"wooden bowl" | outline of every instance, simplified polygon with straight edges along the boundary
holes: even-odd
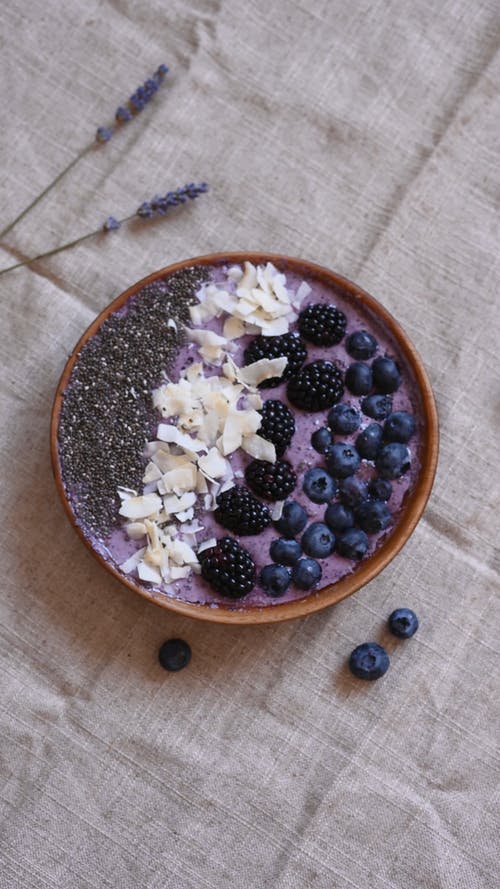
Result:
[[[154,603],[182,615],[213,622],[239,624],[269,623],[301,617],[335,604],[358,590],[378,575],[403,547],[420,519],[430,494],[435,474],[438,455],[438,423],[436,407],[431,387],[421,360],[410,340],[390,313],[371,296],[355,284],[331,271],[307,261],[274,254],[254,253],[213,254],[183,261],[157,271],[130,287],[99,314],[80,339],[67,362],[56,392],[51,419],[51,457],[56,486],[69,519],[79,536],[104,568],[124,585]],[[409,365],[420,393],[422,408],[422,443],[421,468],[415,485],[407,497],[394,529],[381,543],[372,555],[360,562],[355,571],[330,585],[292,601],[261,607],[244,606],[240,601],[237,610],[221,605],[215,608],[205,604],[195,604],[172,598],[144,586],[137,580],[123,574],[98,553],[79,527],[65,492],[58,455],[58,431],[63,394],[80,351],[84,345],[97,331],[110,314],[123,307],[126,302],[146,285],[189,266],[209,266],[223,264],[241,264],[246,260],[258,265],[270,261],[278,268],[287,269],[307,279],[314,279],[341,290],[356,308],[375,316],[396,341],[403,357]]]

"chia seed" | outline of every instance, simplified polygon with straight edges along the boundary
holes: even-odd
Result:
[[[62,401],[58,438],[61,473],[73,511],[82,530],[104,538],[117,520],[120,501],[117,492],[118,487],[141,488],[145,462],[143,455],[145,445],[154,435],[158,421],[152,406],[151,393],[172,364],[183,342],[182,325],[189,321],[189,306],[197,302],[195,294],[208,275],[204,268],[189,267],[173,274],[166,279],[147,285],[121,309],[108,317],[97,332],[83,347],[77,358]],[[167,326],[169,319],[175,319],[179,329]]]

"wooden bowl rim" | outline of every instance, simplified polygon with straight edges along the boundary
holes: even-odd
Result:
[[[152,273],[129,287],[101,311],[79,339],[66,363],[55,394],[50,425],[50,447],[52,466],[56,487],[69,520],[79,537],[101,565],[120,582],[149,601],[181,615],[212,622],[234,624],[252,624],[271,623],[302,617],[335,604],[352,594],[368,583],[384,569],[400,551],[414,530],[424,510],[431,492],[437,466],[439,442],[438,416],[433,392],[421,358],[407,335],[389,311],[372,296],[350,280],[325,267],[310,261],[273,253],[241,251],[209,254],[177,262]],[[140,586],[134,579],[124,576],[95,549],[78,524],[65,492],[61,474],[58,453],[58,427],[63,396],[76,360],[83,346],[98,330],[107,318],[148,284],[191,266],[239,264],[247,260],[256,265],[271,261],[278,269],[282,264],[297,274],[321,279],[330,285],[345,290],[354,300],[359,302],[387,326],[412,369],[421,396],[425,425],[422,444],[422,464],[417,482],[406,503],[395,529],[366,562],[361,562],[354,572],[336,582],[296,600],[265,606],[255,606],[239,610],[185,602]]]

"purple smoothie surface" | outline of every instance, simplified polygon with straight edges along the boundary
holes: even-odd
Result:
[[[258,585],[258,575],[263,566],[272,562],[269,553],[270,542],[281,536],[272,524],[257,536],[238,536],[228,531],[216,522],[213,513],[204,511],[199,505],[195,509],[195,517],[204,528],[197,536],[198,544],[211,537],[235,536],[253,558],[257,573],[257,585],[243,599],[233,600],[218,595],[201,576],[194,573],[181,580],[164,585],[157,585],[139,580],[136,571],[126,576],[147,591],[192,603],[239,610],[255,607],[274,607],[293,600],[316,595],[325,587],[356,571],[394,530],[402,513],[406,498],[415,486],[422,460],[423,416],[421,395],[412,370],[394,336],[379,317],[349,293],[326,282],[321,277],[302,276],[281,264],[278,270],[286,274],[286,287],[295,293],[304,279],[312,290],[303,300],[301,309],[310,303],[331,303],[344,312],[347,318],[346,335],[336,346],[322,347],[307,343],[307,363],[320,359],[333,360],[343,372],[354,360],[347,352],[345,347],[348,336],[356,330],[366,329],[376,337],[378,345],[374,358],[388,356],[395,359],[401,372],[402,384],[393,395],[393,411],[408,411],[416,419],[416,430],[408,445],[411,456],[411,468],[406,474],[392,482],[392,494],[388,503],[393,521],[388,529],[377,534],[369,534],[369,551],[360,563],[342,557],[335,553],[320,561],[323,576],[316,589],[305,592],[292,584],[284,595],[277,599],[270,598]],[[327,425],[328,410],[310,413],[299,410],[287,400],[285,382],[278,386],[259,390],[263,400],[279,399],[289,406],[295,418],[296,430],[292,441],[281,459],[289,461],[297,475],[297,486],[287,499],[294,500],[304,506],[309,522],[323,521],[327,504],[314,504],[302,490],[304,472],[314,467],[325,467],[325,458],[314,450],[311,444],[311,436],[316,429]],[[92,547],[116,569],[147,541],[130,541],[125,530],[125,521],[118,517],[108,534],[95,534],[81,526]],[[168,378],[175,383],[190,364],[201,360],[196,343],[187,343],[181,347],[174,364],[168,370]],[[204,269],[209,282],[226,285],[229,266],[222,264]],[[240,449],[228,457],[234,471],[243,473],[252,458]],[[363,460],[357,474],[359,478],[369,481],[378,475],[372,461]],[[237,365],[244,365],[243,351],[253,337],[247,335],[236,341],[237,350],[231,354]],[[354,434],[346,436],[334,435],[334,441],[352,442],[363,429],[374,421],[361,412],[361,426]],[[151,405],[151,412],[145,436],[150,437],[152,428],[165,420]],[[361,397],[352,395],[346,388],[341,401],[360,409]],[[221,334],[225,316],[203,326]],[[220,373],[220,368],[205,366],[205,375]],[[77,498],[73,498],[72,506],[78,520]],[[289,328],[292,332],[298,329],[296,322]],[[129,487],[127,479],[123,479],[122,486]],[[235,477],[235,483],[245,482],[239,477]],[[133,299],[141,300],[141,291]]]

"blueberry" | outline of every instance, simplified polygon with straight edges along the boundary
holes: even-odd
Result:
[[[376,394],[368,396],[361,401],[361,408],[363,413],[367,416],[378,421],[382,420],[388,417],[392,410],[392,397],[389,395]]]
[[[341,503],[333,503],[328,506],[325,512],[324,519],[329,528],[338,534],[341,534],[348,529],[353,527],[354,523],[354,515],[352,510]]]
[[[375,500],[388,501],[392,494],[392,487],[391,482],[385,479],[375,478],[369,485],[368,491],[370,496]]]
[[[412,637],[418,629],[419,623],[417,616],[413,611],[407,608],[400,608],[393,611],[388,618],[388,625],[391,632],[398,637],[404,639]]]
[[[336,490],[336,484],[331,475],[321,468],[314,468],[307,471],[304,476],[303,489],[305,494],[315,503],[325,503],[331,500],[335,496]]]
[[[302,589],[306,590],[310,589],[320,581],[322,574],[322,569],[318,562],[310,558],[302,558],[295,566],[292,573],[292,580],[295,585]]]
[[[354,362],[348,368],[345,377],[345,383],[350,392],[356,395],[366,395],[371,389],[373,385],[373,377],[371,368],[368,365],[361,362]]]
[[[376,533],[386,529],[391,524],[392,518],[391,513],[385,502],[376,500],[368,500],[359,505],[355,511],[356,522],[365,533]]]
[[[316,558],[326,558],[333,552],[335,545],[335,536],[328,526],[321,522],[313,522],[305,531],[301,539],[302,548],[307,555]]]
[[[390,442],[394,442],[407,443],[415,432],[416,424],[413,415],[405,411],[398,411],[391,414],[384,423],[383,432],[385,441]]]
[[[356,476],[350,476],[341,481],[339,485],[339,498],[342,504],[351,508],[356,506],[368,498],[368,486],[366,482]]]
[[[341,479],[349,476],[355,473],[359,466],[361,461],[360,455],[354,446],[343,442],[340,442],[333,445],[328,451],[326,457],[327,467],[334,477]]]
[[[328,412],[328,424],[330,428],[335,434],[348,435],[354,432],[359,428],[361,419],[358,411],[353,407],[345,403],[338,403]]]
[[[368,642],[360,645],[355,648],[350,655],[349,666],[352,673],[358,678],[368,680],[376,680],[386,673],[390,664],[389,656],[383,647],[374,642]]]
[[[286,592],[291,582],[291,574],[290,570],[282,565],[271,564],[263,567],[260,573],[259,580],[260,585],[267,595],[273,598],[279,598]]]
[[[376,388],[381,392],[385,394],[394,392],[398,389],[401,383],[401,375],[397,365],[394,360],[386,357],[379,357],[374,360],[372,364],[373,382]]]
[[[368,538],[365,532],[357,528],[350,528],[344,532],[341,536],[337,538],[337,550],[340,555],[346,558],[358,561],[362,559],[368,550],[369,543]]]
[[[356,447],[361,457],[368,460],[374,460],[379,452],[382,445],[383,431],[381,426],[376,423],[371,423],[356,437]]]
[[[294,565],[302,555],[302,550],[300,545],[296,540],[292,539],[279,538],[271,542],[270,549],[270,555],[273,561],[282,565]]]
[[[311,446],[319,453],[324,454],[333,442],[331,432],[327,427],[320,427],[311,435]]]
[[[411,464],[410,455],[407,447],[401,443],[391,443],[384,446],[379,453],[376,459],[376,467],[382,479],[395,479],[407,472]]]
[[[293,537],[304,529],[307,523],[307,514],[301,505],[294,501],[286,501],[283,506],[282,516],[274,523],[277,530],[286,537]]]
[[[372,357],[375,353],[377,349],[377,341],[374,336],[365,330],[354,331],[347,339],[346,346],[347,353],[357,360],[365,360]]]
[[[174,638],[168,640],[160,647],[158,655],[159,661],[162,667],[166,670],[171,672],[175,672],[180,670],[187,666],[191,659],[191,649],[188,643],[181,639]]]

